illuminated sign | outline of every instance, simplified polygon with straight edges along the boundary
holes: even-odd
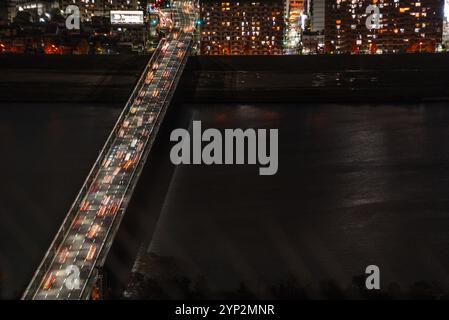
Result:
[[[144,18],[143,11],[112,11],[110,12],[111,18],[111,24],[143,24],[144,22]]]

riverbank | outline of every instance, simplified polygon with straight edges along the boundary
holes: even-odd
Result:
[[[194,56],[189,58],[186,68],[177,91],[177,96],[185,102],[196,103],[223,102],[255,103],[266,102],[288,103],[307,102],[388,102],[449,100],[449,54],[404,54],[400,55],[373,55],[291,56]],[[0,101],[7,102],[112,102],[125,103],[137,79],[148,60],[148,56],[124,55],[98,56],[48,56],[2,55],[0,59]]]
[[[277,102],[293,103],[302,102],[354,102],[429,101],[449,99],[449,54],[403,54],[399,55],[341,55],[307,56],[198,56],[189,58],[181,89],[185,100],[193,103],[216,102],[237,102],[242,103]]]
[[[122,104],[126,102],[136,82],[148,60],[149,56],[125,55],[83,56],[79,55],[61,56],[0,55],[0,102],[33,102],[96,103],[105,103],[112,102]]]

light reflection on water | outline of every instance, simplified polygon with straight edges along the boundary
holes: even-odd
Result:
[[[447,289],[449,235],[449,200],[447,196],[449,185],[449,110],[446,104],[371,105],[201,105],[185,106],[189,120],[201,120],[204,127],[229,128],[279,128],[279,172],[273,177],[258,177],[256,168],[249,166],[181,166],[175,168],[150,250],[155,254],[173,259],[183,273],[194,278],[199,275],[205,276],[210,286],[218,290],[236,288],[243,280],[255,289],[262,282],[271,283],[292,277],[302,284],[318,285],[321,280],[331,279],[343,287],[350,284],[353,277],[362,274],[368,264],[377,264],[381,268],[383,285],[398,282],[406,289],[416,281],[436,281]]]

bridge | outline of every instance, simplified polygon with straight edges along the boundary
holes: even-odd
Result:
[[[183,70],[191,48],[197,11],[194,2],[182,0],[172,2],[173,28],[169,35],[161,41],[151,57],[120,116],[55,237],[21,299],[41,300],[46,299],[87,299],[91,298],[101,277],[101,270],[148,156],[152,147]]]

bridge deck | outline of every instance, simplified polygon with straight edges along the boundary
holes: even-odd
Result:
[[[185,64],[192,42],[192,34],[195,18],[194,7],[189,2],[179,1],[173,4],[173,17],[175,27],[169,36],[161,42],[150,60],[137,85],[83,186],[44,259],[23,296],[24,299],[82,299],[88,297],[97,276],[97,268],[101,267],[107,254],[150,150]]]

